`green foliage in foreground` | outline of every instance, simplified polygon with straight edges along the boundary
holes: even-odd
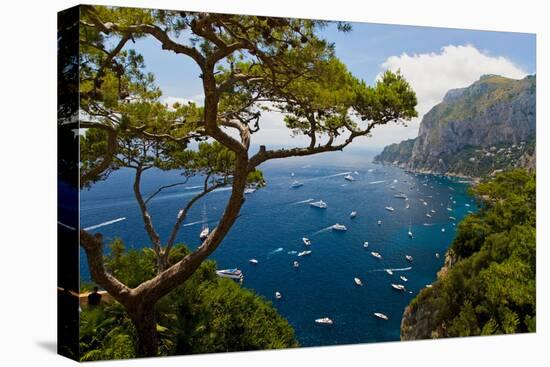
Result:
[[[433,287],[424,290],[410,305],[413,313],[420,308],[430,311],[430,332],[437,330],[437,336],[466,336],[534,332],[536,328],[536,231],[536,176],[520,169],[500,174],[489,181],[480,184],[471,191],[483,199],[484,207],[478,214],[468,216],[459,226],[457,236],[450,249],[450,255],[458,262],[450,268],[447,274],[434,283]]]
[[[159,301],[156,308],[161,355],[170,355],[271,349],[295,347],[294,331],[287,321],[279,315],[269,302],[231,280],[216,277],[214,261],[205,261],[189,280]],[[95,308],[84,309],[81,314],[80,339],[81,361],[136,358],[137,336],[131,323],[122,306],[116,303]],[[111,252],[106,261],[107,267],[122,281],[132,287],[156,275],[154,256],[150,249],[124,251],[124,246],[120,240],[115,240],[111,246]],[[188,251],[183,245],[173,249],[171,263],[180,260]]]

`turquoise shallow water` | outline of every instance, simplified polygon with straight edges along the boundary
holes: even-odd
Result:
[[[246,276],[242,286],[253,289],[273,303],[280,313],[290,321],[302,346],[312,346],[373,342],[398,340],[401,316],[405,307],[420,289],[433,281],[444,260],[444,254],[456,233],[449,216],[454,216],[458,223],[468,212],[477,210],[473,198],[467,195],[467,185],[456,179],[410,174],[398,168],[369,164],[361,154],[333,153],[322,156],[275,161],[262,166],[268,186],[248,196],[240,216],[230,233],[212,256],[221,268],[241,268]],[[86,227],[111,222],[91,230],[102,234],[108,239],[121,236],[128,248],[138,248],[149,245],[131,190],[132,171],[117,171],[107,180],[81,193],[81,226]],[[166,238],[180,208],[197,192],[199,183],[198,179],[166,192],[151,202],[151,214],[161,237]],[[202,202],[193,209],[179,235],[179,240],[195,248],[199,243],[203,207]],[[215,226],[229,195],[229,189],[224,188],[209,195],[204,202],[210,227]],[[148,194],[160,185],[178,181],[177,172],[150,172],[144,178],[143,191]],[[312,241],[310,257],[297,257],[296,253],[305,249],[301,239],[305,236]],[[322,210],[307,205],[313,199],[326,201],[329,208]],[[84,279],[89,279],[85,256],[81,254],[81,274]],[[313,320],[327,316],[334,320],[334,325],[318,325]],[[338,222],[347,226],[347,232],[335,232],[328,227]],[[406,201],[392,196],[403,191],[409,198],[410,208],[405,208]],[[403,283],[408,292],[395,291],[390,283]],[[382,312],[389,317],[388,322],[374,317],[373,312]],[[294,179],[304,183],[301,188],[289,188]],[[379,252],[384,258],[377,259],[370,255],[371,250]],[[356,180],[350,183],[343,178],[349,172]],[[358,288],[353,277],[359,277],[365,285]],[[252,257],[260,261],[256,266],[248,262]],[[291,267],[294,260],[301,262],[298,269]],[[277,290],[284,297],[277,301],[274,296]],[[384,209],[388,204],[395,208],[394,213]],[[405,255],[414,256],[412,264],[405,259]],[[387,268],[396,269],[391,276],[385,272]],[[410,224],[414,239],[407,237]],[[369,249],[363,249],[363,241],[369,241]],[[399,279],[400,274],[409,279],[407,283]],[[350,218],[350,211],[358,212],[355,218]]]

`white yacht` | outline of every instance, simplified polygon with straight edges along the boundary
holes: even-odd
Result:
[[[282,294],[280,292],[276,291],[275,293],[275,297],[276,299],[280,299],[282,298]]]
[[[387,315],[383,314],[384,313],[375,312],[374,315],[375,316],[379,318],[387,321],[389,319]]]
[[[300,252],[296,255],[300,257],[305,256],[311,254],[312,251],[307,250],[305,251]]]
[[[209,228],[207,224],[204,224],[200,233],[199,238],[204,241],[208,236],[210,232]]]
[[[355,181],[355,178],[350,174],[347,175],[343,178],[348,181]]]
[[[395,209],[391,206],[386,206],[385,209],[391,212],[393,212]]]
[[[376,252],[371,252],[371,255],[376,258],[381,259],[382,259],[382,257],[380,253]]]
[[[395,284],[393,283],[391,284],[392,288],[393,288],[400,291],[404,291],[406,290],[404,285],[400,284]]]
[[[356,285],[361,286],[363,285],[362,280],[356,277],[355,276],[354,280],[356,284]]]
[[[327,208],[327,204],[322,200],[318,200],[320,201],[310,202],[309,205],[314,207],[323,209]]]
[[[327,317],[323,317],[325,318],[320,318],[315,320],[316,323],[323,324],[329,324],[329,325],[333,324],[333,320]]]
[[[243,274],[241,270],[240,269],[234,268],[235,269],[230,269],[216,270],[216,274],[220,277],[222,277],[239,280],[243,278]]]
[[[257,190],[254,188],[247,188],[244,190],[244,194],[246,194],[246,195],[254,193]]]
[[[292,188],[296,188],[300,187],[304,185],[303,183],[295,180],[291,185],[290,187]]]
[[[410,262],[414,261],[413,260],[413,257],[410,255],[405,255],[406,260]]]
[[[339,231],[347,231],[347,227],[344,225],[337,223],[332,226],[333,231],[334,230]]]
[[[390,275],[393,275],[393,271],[390,269],[385,269],[385,272]]]
[[[253,264],[258,264],[258,260],[253,258],[248,261]]]
[[[405,276],[400,276],[400,279],[405,282],[409,281],[408,280]]]
[[[309,238],[303,237],[302,239],[303,243],[307,246],[311,245],[311,240],[307,239]]]
[[[355,218],[357,216],[357,212],[356,211],[352,211],[350,214],[350,215],[351,218]]]

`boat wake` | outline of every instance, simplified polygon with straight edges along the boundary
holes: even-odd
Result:
[[[184,224],[183,225],[184,227],[191,226],[199,224],[205,223],[209,222],[206,220],[202,220],[198,221],[192,222]]]
[[[281,246],[280,248],[278,248],[268,253],[268,255],[272,255],[283,251],[284,250]]]
[[[309,198],[309,199],[304,200],[292,203],[289,205],[295,205],[304,203],[308,203],[314,200],[313,198]]]
[[[333,225],[329,226],[320,230],[319,230],[311,235],[312,236],[314,236],[321,233],[331,230],[333,226],[331,226]]]
[[[116,223],[121,221],[126,220],[126,217],[122,217],[108,221],[84,228],[84,230],[88,231]]]
[[[384,272],[388,270],[400,272],[398,271],[407,271],[412,270],[412,267],[406,267],[404,268],[392,268],[374,269],[367,272]]]
[[[204,187],[201,185],[196,185],[198,186],[192,186],[186,187],[183,189],[187,190],[200,188]]]
[[[293,254],[297,254],[297,251],[290,251],[287,253],[292,255]]]
[[[334,177],[349,175],[353,172],[349,171],[348,172],[344,172],[336,174],[324,176],[316,177],[303,180],[301,181],[305,181],[309,182],[312,181],[317,180]]]
[[[376,184],[385,182],[385,180],[380,180],[378,181],[373,181],[367,183],[369,184]]]

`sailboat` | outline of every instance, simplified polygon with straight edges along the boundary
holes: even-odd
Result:
[[[204,241],[208,236],[210,232],[210,230],[207,223],[206,210],[206,206],[203,206],[203,214],[202,212],[203,219],[202,217],[203,221],[202,229],[199,236],[200,240]]]

